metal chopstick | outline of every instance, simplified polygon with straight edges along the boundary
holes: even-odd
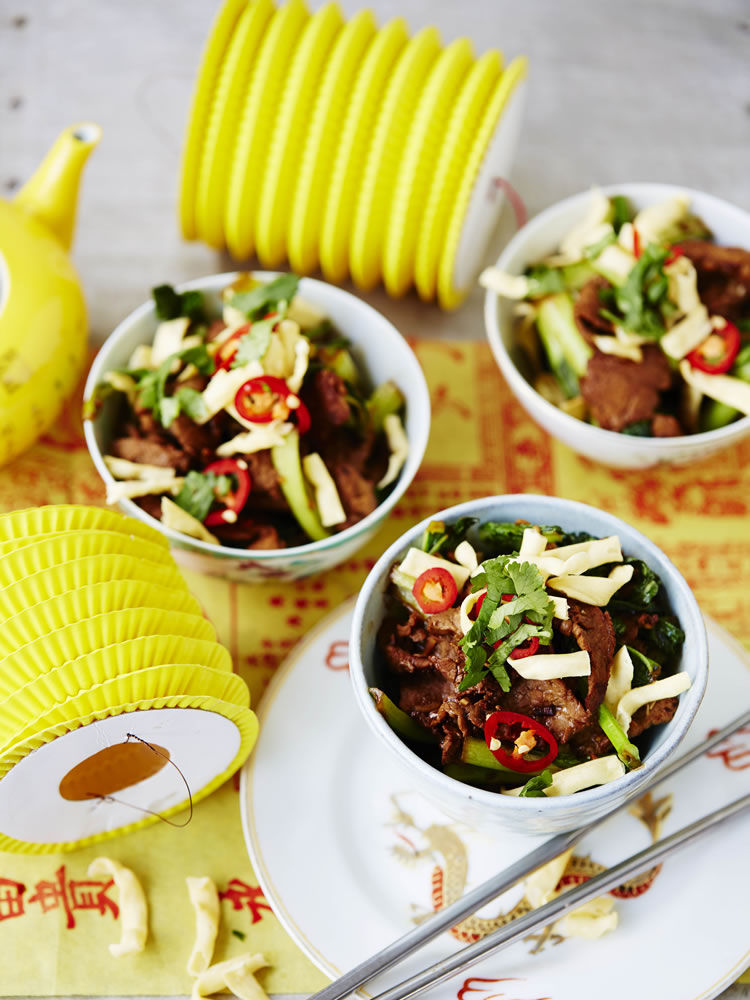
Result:
[[[570,848],[595,828],[659,783],[707,752],[738,729],[750,723],[750,708],[748,710],[691,750],[663,766],[649,783],[629,793],[622,803],[599,819],[568,833],[556,835],[451,904],[353,968],[314,995],[309,1000],[342,1000],[366,982],[397,963],[501,894],[532,872]]]
[[[372,1000],[403,1000],[441,982],[476,962],[488,954],[499,950],[519,940],[533,930],[548,925],[589,900],[615,887],[713,830],[720,823],[750,806],[750,792],[744,796],[694,822],[607,870],[500,928],[478,941],[395,986],[375,996]]]

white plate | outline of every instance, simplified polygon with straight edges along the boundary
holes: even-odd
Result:
[[[260,705],[260,739],[242,775],[241,804],[244,831],[254,870],[273,909],[295,942],[326,973],[334,978],[410,929],[419,916],[432,912],[434,898],[461,893],[529,850],[542,839],[508,835],[493,838],[456,825],[414,791],[359,717],[347,673],[347,651],[352,603],[327,619],[297,647],[276,674]],[[537,936],[491,956],[429,992],[428,996],[476,1000],[504,997],[508,1000],[633,1000],[633,996],[706,1000],[717,995],[750,964],[750,927],[746,919],[750,891],[750,816],[728,821],[726,828],[669,859],[650,885],[635,898],[618,898],[619,928],[597,941]],[[670,833],[703,813],[747,792],[750,779],[750,733],[741,733],[655,790],[654,799],[674,796],[661,832]],[[714,623],[708,622],[711,665],[706,696],[684,745],[686,749],[735,716],[750,700],[750,659],[739,644]],[[627,812],[610,820],[574,851],[583,872],[591,862],[608,866],[652,842],[647,823]],[[447,933],[371,984],[368,993],[375,994],[460,947],[461,942]],[[522,895],[516,888],[481,911],[482,929],[510,912]]]

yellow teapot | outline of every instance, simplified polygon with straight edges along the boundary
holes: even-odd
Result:
[[[99,127],[89,122],[70,127],[61,134],[35,174],[20,191],[12,203],[0,200],[0,466],[23,451],[54,422],[64,403],[77,384],[86,359],[87,321],[83,292],[68,254],[72,239],[79,182],[83,166],[102,135]]]

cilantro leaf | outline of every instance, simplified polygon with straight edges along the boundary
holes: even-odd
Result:
[[[552,771],[547,768],[539,774],[532,777],[525,783],[519,794],[520,797],[543,797],[545,793],[544,789],[548,788],[552,783]]]
[[[169,320],[182,316],[188,317],[191,321],[202,321],[206,320],[205,306],[203,293],[197,290],[189,290],[179,294],[170,284],[165,284],[152,289],[152,296],[154,300],[156,314],[159,319],[164,321]]]
[[[174,361],[181,361],[185,364],[193,364],[201,374],[213,374],[214,362],[204,345],[198,345],[170,355],[157,369],[141,373],[137,383],[140,406],[151,410],[158,415],[163,426],[168,426],[177,415],[182,404],[177,400],[173,403],[168,403],[163,406],[163,401],[166,397],[166,384],[172,372]],[[186,404],[192,408],[193,404],[189,402]]]
[[[670,250],[649,242],[621,286],[607,292],[607,298],[611,298],[618,312],[612,312],[609,308],[600,310],[601,314],[616,324],[650,339],[657,340],[665,333],[664,315],[668,313],[671,305],[667,297],[668,281],[662,268]]]
[[[525,273],[528,280],[528,287],[527,298],[538,298],[566,290],[565,278],[561,269],[540,265],[535,265],[528,268]]]
[[[280,276],[270,282],[236,294],[230,300],[230,304],[246,315],[250,320],[260,319],[267,313],[274,310],[282,300],[290,304],[297,292],[299,281],[299,276],[289,273]]]
[[[237,349],[232,362],[231,368],[240,367],[250,362],[260,360],[265,354],[270,344],[275,319],[255,321],[247,333],[240,338]]]
[[[202,473],[192,470],[187,473],[183,486],[174,500],[178,505],[198,520],[203,521],[207,515],[215,499],[230,492],[233,488],[232,477],[225,475],[217,476],[212,473]]]
[[[628,645],[627,648],[633,662],[634,673],[633,674],[633,687],[642,686],[651,682],[654,676],[658,676],[661,670],[661,665],[633,647]]]
[[[612,226],[617,234],[626,222],[632,221],[633,215],[632,209],[627,198],[621,195],[617,195],[610,199],[613,212]]]
[[[554,606],[547,593],[540,573],[536,566],[507,556],[500,556],[483,562],[481,571],[472,577],[472,586],[475,591],[486,586],[487,591],[479,613],[470,630],[460,642],[466,658],[465,673],[458,690],[464,690],[480,681],[489,670],[504,692],[510,690],[510,680],[505,662],[512,650],[534,636],[545,642],[551,641]],[[503,595],[514,594],[512,601],[503,602]],[[491,654],[486,646],[494,646]]]

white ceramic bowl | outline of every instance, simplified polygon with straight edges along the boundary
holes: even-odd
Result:
[[[430,420],[429,395],[423,372],[411,348],[395,327],[376,310],[348,292],[318,280],[302,278],[299,287],[300,295],[321,310],[351,342],[352,352],[374,386],[390,379],[400,388],[406,400],[405,428],[410,446],[409,455],[390,495],[371,513],[356,524],[325,539],[283,549],[256,550],[227,547],[196,540],[165,527],[130,500],[120,501],[122,511],[158,529],[168,538],[175,557],[184,567],[206,573],[247,582],[269,579],[290,580],[322,572],[346,560],[373,536],[413,480],[421,462],[428,439]],[[124,319],[105,342],[94,361],[85,388],[84,398],[88,398],[107,371],[125,366],[136,345],[152,342],[157,323],[152,302],[145,302]],[[116,415],[116,399],[107,400],[95,420],[84,421],[85,440],[97,469],[106,484],[114,481],[102,458],[113,435],[113,425]],[[208,304],[220,312],[219,293],[238,276],[235,272],[200,278],[179,286],[179,290],[198,289],[205,292]],[[279,275],[275,272],[253,272],[258,279],[265,282]]]
[[[690,588],[675,566],[653,542],[623,521],[595,508],[573,501],[537,495],[506,495],[469,501],[433,515],[403,534],[380,558],[365,581],[355,605],[350,642],[350,674],[358,705],[367,723],[386,749],[405,769],[412,786],[445,810],[449,815],[484,830],[506,829],[519,833],[550,834],[571,830],[604,815],[620,803],[631,789],[644,786],[663,763],[673,755],[692,722],[705,691],[708,665],[707,639],[702,616]],[[673,721],[654,730],[641,767],[610,783],[568,796],[544,798],[518,798],[472,787],[450,777],[425,762],[396,735],[375,707],[367,688],[380,685],[376,636],[384,615],[384,600],[390,570],[412,544],[418,544],[427,525],[434,519],[453,521],[462,516],[477,516],[481,521],[525,519],[532,523],[558,525],[569,531],[586,531],[596,536],[618,534],[625,557],[642,559],[660,576],[672,611],[676,615],[686,636],[679,668],[691,676],[692,686],[682,695]]]
[[[485,299],[485,323],[490,345],[498,365],[509,386],[531,417],[553,436],[584,456],[612,467],[642,469],[661,463],[688,463],[700,460],[738,441],[750,433],[750,417],[743,417],[731,424],[717,430],[669,438],[640,438],[602,429],[568,415],[538,393],[529,380],[530,373],[514,333],[513,302],[488,290]],[[626,183],[607,186],[602,189],[607,195],[622,194],[629,199],[636,210],[683,192],[691,198],[691,210],[707,224],[718,244],[750,248],[750,214],[709,194],[672,185],[651,183]],[[586,191],[556,203],[535,217],[510,240],[497,262],[499,268],[512,274],[521,274],[527,266],[555,251],[564,235],[584,216],[590,200],[590,192]]]

